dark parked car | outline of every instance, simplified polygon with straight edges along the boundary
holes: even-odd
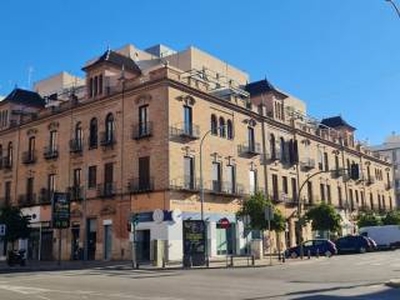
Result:
[[[309,252],[311,256],[322,255],[328,256],[329,257],[337,253],[337,250],[335,244],[329,240],[325,239],[317,239],[313,240],[309,240],[304,242],[303,245],[304,256],[307,256]],[[298,245],[299,246],[289,248],[285,252],[285,256],[288,257],[296,258],[300,256],[300,246]]]
[[[368,237],[365,237],[368,239],[369,243],[369,247],[368,251],[376,251],[378,249],[377,244],[372,238]]]
[[[370,249],[371,249],[371,247],[370,243],[366,237],[358,235],[350,235],[348,236],[342,237],[336,240],[335,243],[339,254],[346,253],[364,253]]]

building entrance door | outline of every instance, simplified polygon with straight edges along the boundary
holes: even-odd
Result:
[[[110,260],[112,255],[112,225],[104,225],[104,260]]]
[[[136,232],[137,236],[137,253],[138,261],[150,261],[150,230],[139,230]]]
[[[80,235],[80,227],[79,225],[71,228],[71,259],[74,260],[78,260],[82,259],[80,252],[81,253],[79,245]]]
[[[234,254],[235,252],[236,243],[235,236],[235,224],[231,223],[228,228],[221,228],[219,224],[217,224],[217,236],[216,240],[217,246],[217,255],[223,255]]]

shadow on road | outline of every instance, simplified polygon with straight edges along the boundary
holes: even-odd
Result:
[[[359,300],[366,299],[370,300],[374,299],[379,300],[395,300],[400,299],[400,289],[396,289],[388,288],[386,290],[379,292],[360,295],[354,296],[338,296],[326,295],[320,294],[342,290],[348,290],[356,288],[372,286],[380,285],[383,283],[379,282],[380,283],[374,283],[362,284],[350,286],[341,286],[326,288],[307,290],[300,291],[296,292],[286,293],[270,296],[261,296],[248,298],[244,298],[241,300],[259,300],[279,298],[286,296],[286,297],[299,295],[299,298],[292,298],[290,299],[303,300],[335,300],[339,299],[350,300]]]

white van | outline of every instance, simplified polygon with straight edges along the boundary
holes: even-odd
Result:
[[[400,247],[400,225],[385,225],[383,226],[371,226],[359,228],[359,235],[366,236],[371,238],[377,243],[378,249],[392,249]]]

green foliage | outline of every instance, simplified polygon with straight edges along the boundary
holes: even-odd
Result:
[[[398,211],[389,211],[382,219],[383,226],[384,225],[400,225],[400,212]]]
[[[280,232],[284,230],[286,221],[284,217],[280,211],[273,205],[269,199],[265,198],[263,194],[258,192],[248,199],[244,201],[242,208],[237,212],[237,217],[242,219],[245,215],[250,217],[250,225],[251,229],[256,230],[264,230],[268,229],[268,223],[265,219],[264,211],[266,206],[272,206],[274,209],[274,218],[271,222],[271,230],[276,230],[274,231]]]
[[[375,226],[382,225],[382,223],[380,217],[375,214],[371,211],[368,211],[361,214],[358,219],[357,224],[359,228],[369,226]]]
[[[5,241],[12,243],[19,239],[29,238],[30,229],[29,226],[30,222],[30,218],[22,215],[21,210],[17,207],[7,206],[0,209],[0,224],[6,224],[6,235],[3,237]]]
[[[334,207],[326,203],[322,203],[312,208],[305,214],[305,218],[308,222],[312,221],[312,229],[315,231],[322,231],[339,232],[341,228],[341,218],[339,214],[335,211]]]

